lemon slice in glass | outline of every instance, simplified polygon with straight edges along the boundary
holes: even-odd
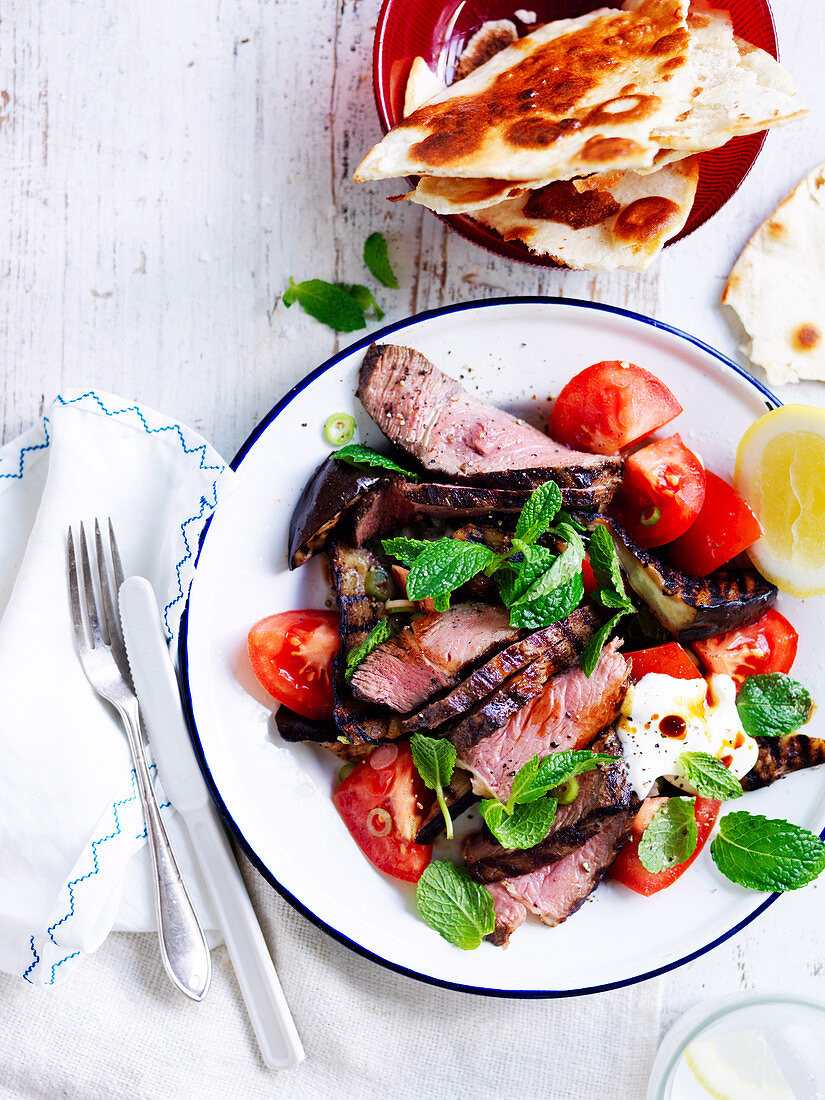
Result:
[[[706,1093],[717,1100],[799,1100],[789,1084],[763,1036],[752,1029],[710,1039],[693,1041],[685,1050],[685,1061]]]
[[[734,487],[755,512],[764,534],[747,552],[762,574],[782,591],[801,598],[825,593],[825,409],[796,404],[785,405],[762,416],[746,431],[738,447]]]

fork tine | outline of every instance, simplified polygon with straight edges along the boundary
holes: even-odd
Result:
[[[109,575],[108,563],[104,550],[99,521],[95,518],[95,543],[102,608],[102,616],[105,621],[105,627],[111,644],[120,639],[119,619],[115,606]]]
[[[118,593],[124,581],[124,574],[121,556],[115,535],[111,518],[108,521],[110,547],[114,572],[115,588]]]
[[[92,638],[93,647],[98,645],[105,644],[105,640],[97,605],[95,594],[88,546],[84,524],[81,520],[80,529],[80,570],[84,591],[86,607]]]
[[[72,529],[69,526],[67,537],[67,565],[72,623],[78,648],[82,650],[89,646],[88,638],[84,624],[79,592],[77,570],[77,563]]]

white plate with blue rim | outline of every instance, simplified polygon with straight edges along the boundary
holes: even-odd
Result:
[[[576,914],[554,929],[530,918],[504,951],[487,943],[467,953],[451,945],[423,922],[415,906],[414,888],[381,874],[360,853],[330,801],[340,763],[326,749],[283,742],[272,719],[275,704],[257,684],[246,656],[246,632],[257,619],[283,610],[329,606],[330,594],[319,557],[293,573],[286,566],[287,533],[292,509],[307,479],[329,451],[322,429],[329,414],[346,410],[356,418],[359,442],[381,447],[382,437],[355,397],[357,373],[368,343],[383,340],[413,346],[479,396],[545,426],[549,400],[573,374],[599,359],[631,360],[654,373],[673,391],[685,410],[664,432],[677,431],[710,469],[730,478],[738,440],[752,421],[780,402],[741,368],[695,338],[653,320],[618,309],[569,299],[515,298],[468,303],[418,315],[370,335],[313,370],[264,417],[234,460],[237,485],[222,501],[204,535],[181,635],[180,655],[185,699],[193,740],[218,807],[247,854],[276,889],[312,921],[352,949],[396,971],[439,985],[492,996],[545,997],[585,994],[645,980],[724,944],[777,899],[732,885],[717,872],[706,849],[677,884],[647,900],[606,879]],[[815,767],[746,796],[736,807],[789,820],[821,834],[825,825],[825,772]],[[801,601],[781,595],[776,606],[798,629],[801,644],[793,673],[817,700],[825,699],[825,674],[818,657],[825,620],[825,599]],[[824,737],[822,710],[817,710],[806,732]],[[611,951],[593,950],[608,941]]]

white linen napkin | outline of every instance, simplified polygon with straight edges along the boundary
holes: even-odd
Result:
[[[83,519],[92,532],[95,516],[112,518],[127,573],[144,574],[155,587],[170,642],[175,638],[192,575],[200,533],[232,475],[216,451],[191,430],[152,411],[105,393],[75,392],[58,397],[38,428],[0,450],[0,893],[0,968],[36,984],[54,985],[88,952],[95,950],[114,926],[137,931],[154,927],[144,823],[126,738],[119,720],[87,683],[75,652],[66,582],[66,530]]]

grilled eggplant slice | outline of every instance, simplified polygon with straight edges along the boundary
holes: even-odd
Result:
[[[768,737],[756,737],[760,750],[756,764],[741,780],[743,790],[749,791],[768,786],[780,778],[795,771],[825,763],[825,739],[815,738],[795,733],[778,738]]]
[[[703,638],[755,622],[776,601],[777,589],[753,569],[720,569],[705,577],[692,576],[678,571],[638,545],[616,521],[612,519],[607,523],[615,543],[617,554],[631,588],[649,607],[659,622],[679,640],[690,640]]]
[[[290,570],[297,568],[318,552],[324,549],[342,517],[357,502],[385,479],[379,476],[360,473],[353,467],[328,457],[316,470],[305,487],[293,512],[290,524],[288,546],[288,561]]]

